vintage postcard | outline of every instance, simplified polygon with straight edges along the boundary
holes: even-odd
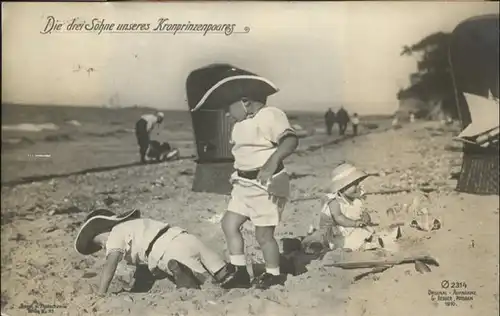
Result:
[[[486,2],[109,2],[58,3],[2,2],[1,315],[263,315],[331,315],[362,316],[423,315],[498,315],[499,209],[499,75],[499,3]]]

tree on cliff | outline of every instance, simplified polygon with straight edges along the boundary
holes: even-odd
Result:
[[[454,89],[448,57],[449,47],[451,36],[449,33],[438,32],[427,36],[417,43],[410,46],[404,46],[400,56],[408,56],[417,55],[417,72],[410,75],[411,80],[411,84],[408,88],[400,90],[397,96],[399,100],[409,98],[416,98],[426,102],[431,102],[442,101],[442,110],[456,118],[457,111],[455,103]]]

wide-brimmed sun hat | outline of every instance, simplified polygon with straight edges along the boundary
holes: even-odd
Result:
[[[93,240],[99,234],[109,231],[118,223],[133,219],[140,218],[140,210],[133,210],[121,215],[117,215],[112,211],[105,209],[97,209],[88,214],[76,237],[74,247],[77,252],[83,255],[88,255],[100,250],[102,247],[93,242]]]
[[[164,113],[162,112],[158,112],[157,111],[156,116],[160,118],[164,118]]]
[[[338,192],[345,188],[346,188],[356,182],[361,182],[371,175],[357,169],[356,167],[349,163],[343,163],[333,169],[331,179],[332,185],[332,189],[334,192]]]
[[[279,89],[270,80],[250,72],[228,64],[214,64],[192,71],[187,79],[186,86],[189,107],[193,112],[198,110],[203,106],[204,109],[217,109],[224,108],[244,98],[259,101],[266,98],[271,95],[275,94]]]

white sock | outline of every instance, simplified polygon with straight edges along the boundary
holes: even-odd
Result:
[[[270,268],[266,267],[266,272],[273,275],[277,276],[280,275],[280,269],[279,267],[275,268]]]
[[[231,264],[232,264],[236,266],[246,266],[246,258],[244,254],[242,255],[230,255],[230,260]]]

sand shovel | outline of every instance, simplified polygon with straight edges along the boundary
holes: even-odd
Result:
[[[339,267],[345,269],[370,268],[374,268],[367,272],[355,276],[353,281],[357,281],[371,274],[379,273],[383,272],[388,269],[400,264],[411,263],[415,263],[415,268],[416,270],[418,265],[418,271],[425,271],[420,273],[422,273],[431,271],[427,264],[432,265],[439,266],[439,263],[433,258],[429,256],[417,256],[413,257],[410,257],[399,260],[370,261],[362,262],[342,262],[330,264],[324,266],[330,266]]]
[[[430,265],[439,266],[439,263],[433,258],[429,256],[413,256],[400,259],[390,260],[368,261],[339,262],[330,264],[326,264],[325,267],[336,267],[344,269],[355,269],[374,268],[392,266],[402,264],[414,263],[417,261]]]
[[[380,273],[385,271],[390,268],[394,267],[394,265],[389,265],[385,266],[377,267],[369,271],[358,275],[354,277],[354,282],[372,274]],[[415,270],[422,274],[429,272],[431,272],[431,270],[429,266],[423,262],[419,260],[415,260]]]
[[[429,266],[421,261],[417,260],[416,259],[414,266],[416,271],[422,274],[429,272],[431,272],[431,270]]]
[[[388,266],[384,266],[373,268],[373,269],[369,271],[358,275],[353,278],[353,280],[354,282],[362,279],[363,278],[372,274],[380,273],[394,266],[390,265]]]

